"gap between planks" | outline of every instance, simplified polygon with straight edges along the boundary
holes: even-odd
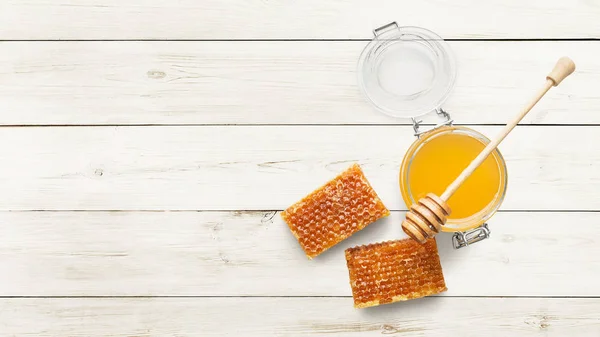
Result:
[[[316,295],[312,296],[294,295],[216,295],[168,295],[170,296],[160,295],[155,296],[149,295],[134,295],[130,296],[124,295],[118,296],[108,295],[104,296],[100,295],[92,295],[88,296],[84,295],[60,296],[38,296],[34,295],[30,296],[24,295],[22,296],[0,296],[0,299],[86,299],[148,299],[175,299],[179,298],[188,299],[206,299],[221,298],[225,299],[232,298],[239,298],[260,299],[267,298],[283,299],[288,298],[292,299],[297,298],[311,298],[315,299],[320,298],[332,298],[347,299],[353,297],[347,295],[343,296],[337,295]],[[479,295],[467,296],[445,295],[434,295],[425,297],[429,298],[437,297],[463,299],[475,298],[488,299],[577,299],[593,299],[600,298],[600,296],[553,296],[549,295],[543,296],[513,296],[509,295],[503,296],[489,296]]]
[[[150,123],[138,124],[132,124],[10,124],[0,125],[0,129],[5,128],[49,128],[53,127],[60,128],[85,127],[378,127],[401,126],[412,126],[412,123],[374,124],[342,124],[344,123],[332,124],[319,123],[313,124],[294,124],[290,123],[280,124],[273,123],[267,124],[244,123],[230,124],[196,124],[198,123],[185,124],[181,123],[177,124],[154,124]],[[539,124],[518,124],[517,127],[599,127],[600,124],[596,123],[587,124],[581,123],[570,124],[560,123],[543,123]],[[453,123],[454,126],[484,127],[493,126],[504,126],[507,124],[497,123]],[[428,127],[434,126],[434,124],[422,123],[419,125]]]
[[[70,212],[79,213],[206,213],[221,213],[228,212],[240,214],[269,213],[275,213],[282,212],[284,209],[259,209],[255,210],[225,209],[211,209],[205,210],[199,209],[195,210],[185,209],[166,209],[162,210],[144,209],[92,209],[88,210],[84,209],[24,209],[20,210],[0,210],[0,213],[66,213]],[[600,210],[566,210],[554,209],[550,210],[538,209],[525,210],[511,209],[502,209],[497,211],[497,213],[600,213]],[[407,210],[391,210],[391,212],[404,212]]]
[[[286,39],[177,39],[172,39],[0,39],[0,43],[5,42],[22,42],[26,43],[31,42],[368,42],[372,39]],[[571,38],[500,38],[496,39],[492,38],[474,38],[470,39],[466,38],[446,38],[445,41],[452,42],[576,42],[599,41],[600,38],[578,38],[575,37]]]

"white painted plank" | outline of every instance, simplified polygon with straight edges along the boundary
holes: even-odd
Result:
[[[0,326],[5,334],[12,336],[34,336],[38,337],[61,336],[112,336],[119,337],[142,336],[238,336],[253,337],[274,336],[281,337],[304,336],[319,337],[342,336],[357,337],[389,335],[422,336],[598,336],[600,332],[600,303],[599,299],[521,298],[431,298],[361,310],[352,309],[352,299],[344,298],[105,298],[30,299],[0,299]]]
[[[596,23],[600,13],[600,7],[596,1],[556,0],[535,1],[499,0],[482,3],[470,0],[443,2],[432,0],[420,1],[368,0],[356,1],[333,0],[325,2],[317,0],[268,2],[257,0],[222,1],[218,0],[181,0],[177,1],[151,0],[136,3],[113,0],[94,1],[90,0],[40,0],[33,2],[25,2],[18,0],[5,0],[0,11],[0,39],[233,39],[340,39],[371,38],[373,29],[395,20],[401,24],[426,27],[447,38],[591,38],[600,36],[600,26]]]
[[[62,42],[0,43],[0,123],[4,125],[77,124],[377,124],[409,123],[405,120],[390,118],[374,110],[359,93],[355,69],[358,57],[366,41],[335,42]],[[464,42],[449,42],[459,60],[459,74],[455,90],[444,107],[459,123],[478,124],[490,123],[504,124],[528,101],[558,57],[567,54],[577,62],[578,70],[573,76],[551,91],[523,122],[527,124],[599,124],[597,80],[600,75],[600,66],[595,56],[600,53],[600,44],[593,42]]]
[[[0,181],[6,193],[0,196],[0,210],[282,210],[345,169],[353,162],[360,163],[373,186],[390,210],[405,210],[398,188],[398,170],[405,151],[415,139],[410,126],[347,126],[271,126],[209,127],[173,126],[169,127],[77,127],[3,128],[0,133]],[[598,127],[573,127],[518,127],[501,146],[509,170],[509,188],[502,210],[600,210],[598,166],[600,162],[600,145]],[[482,133],[494,136],[500,127],[477,127]]]
[[[312,261],[307,259],[279,215],[271,212],[18,212],[1,212],[0,221],[0,296],[351,296],[348,273],[343,253],[344,249],[358,245],[406,237],[400,227],[404,212],[393,212],[391,216],[366,228]],[[559,213],[503,212],[490,219],[491,239],[457,251],[451,247],[451,235],[446,233],[438,235],[439,252],[448,289],[442,296],[600,296],[597,283],[600,272],[600,213]]]

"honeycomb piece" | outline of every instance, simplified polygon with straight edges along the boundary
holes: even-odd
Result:
[[[445,283],[439,258],[435,239],[429,239],[422,245],[411,239],[403,239],[349,248],[345,252],[355,307],[362,308],[423,297],[440,293],[447,290]]]
[[[389,211],[383,204],[367,180],[358,164],[355,164],[338,176],[287,209],[281,215],[307,255],[311,259],[375,221],[389,215]]]

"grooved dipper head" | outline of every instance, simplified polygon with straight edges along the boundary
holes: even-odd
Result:
[[[451,212],[451,210],[447,203],[439,197],[431,193],[430,193],[411,206],[409,212],[407,212],[406,217],[402,224],[403,231],[411,238],[420,243],[424,243],[427,239],[435,236],[446,222],[447,218]]]

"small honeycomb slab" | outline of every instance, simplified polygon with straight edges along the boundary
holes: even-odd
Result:
[[[354,164],[335,178],[285,210],[281,215],[298,241],[308,257],[312,259],[343,240],[375,221],[390,214],[367,180],[358,164]]]
[[[401,240],[391,241],[350,248],[345,252],[355,307],[362,308],[423,297],[447,291],[435,239],[429,239],[422,245],[411,239]]]

